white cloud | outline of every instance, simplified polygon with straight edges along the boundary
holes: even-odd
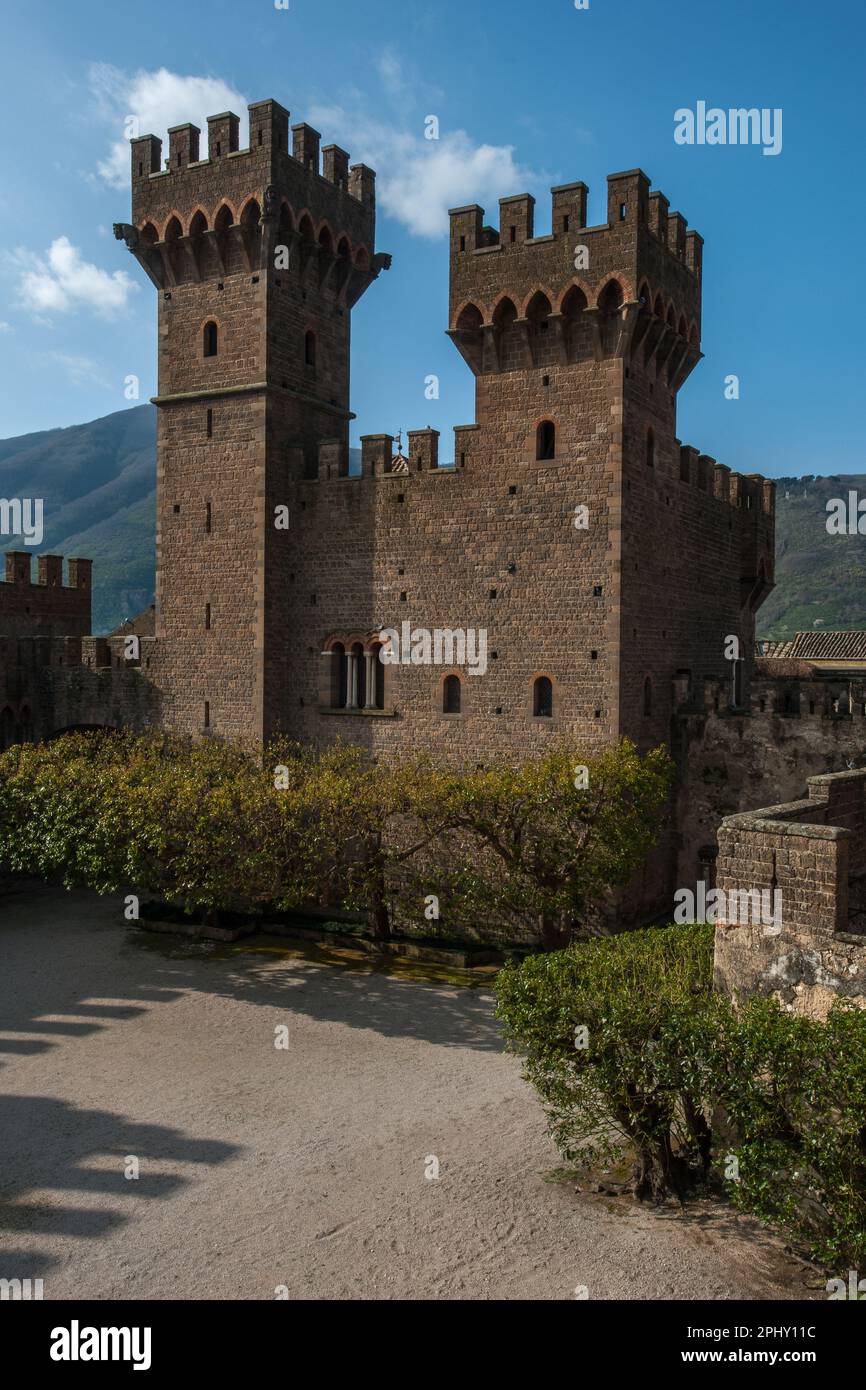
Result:
[[[6,321],[0,321],[0,333],[8,333],[13,331],[12,325]]]
[[[65,235],[54,239],[46,254],[42,255],[22,249],[17,250],[10,259],[20,272],[18,288],[19,303],[32,314],[42,318],[53,313],[66,313],[79,309],[88,309],[102,317],[114,317],[126,308],[130,294],[138,288],[126,272],[121,269],[110,273],[83,259],[79,251]]]
[[[45,355],[47,360],[56,364],[64,370],[71,384],[77,386],[94,384],[107,389],[111,384],[106,378],[102,370],[94,360],[85,356],[67,354],[57,351],[53,351]]]
[[[377,200],[382,208],[416,235],[430,239],[448,232],[448,208],[476,202],[493,211],[501,197],[525,191],[544,182],[547,176],[518,162],[513,146],[477,143],[462,129],[448,131],[444,118],[440,117],[440,139],[425,139],[423,118],[416,118],[416,129],[369,118],[363,110],[334,106],[314,108],[309,119],[317,128],[328,131],[328,139],[343,143],[351,152],[353,162],[367,163],[377,171]],[[392,82],[398,81],[396,66],[391,73]],[[387,67],[396,62],[390,54]]]
[[[247,99],[229,84],[217,78],[176,74],[166,69],[128,73],[108,64],[93,64],[90,69],[90,83],[100,116],[118,132],[105,157],[97,162],[98,175],[113,187],[123,188],[129,184],[130,168],[129,138],[131,117],[138,135],[153,134],[165,138],[169,127],[192,122],[202,130],[202,153],[206,155],[207,117],[231,109],[241,116],[246,112]]]

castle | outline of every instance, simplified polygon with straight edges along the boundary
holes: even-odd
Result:
[[[778,775],[770,751],[739,805],[724,806],[725,787],[705,777],[706,756],[736,762],[744,724],[759,718],[753,686],[756,611],[774,583],[774,483],[742,475],[677,439],[677,394],[701,357],[702,239],[639,169],[609,176],[606,222],[587,227],[587,187],[579,182],[552,189],[552,232],[536,237],[532,196],[502,198],[497,229],[474,204],[450,212],[449,336],[476,379],[476,420],[454,430],[454,463],[439,464],[439,433],[426,427],[410,432],[405,457],[388,433],[363,437],[360,474],[349,471],[351,309],[391,263],[375,246],[375,174],[289,115],[275,100],[249,107],[249,148],[239,149],[239,119],[229,112],[209,118],[206,157],[193,124],[170,130],[168,158],[152,134],[132,141],[132,221],[114,228],[157,291],[159,336],[156,626],[107,639],[89,637],[89,563],[72,560],[67,589],[59,557],[41,556],[38,583],[31,585],[27,555],[12,553],[0,591],[0,713],[5,743],[77,726],[165,727],[199,736],[353,741],[384,759],[415,749],[463,761],[532,755],[560,736],[590,746],[628,735],[643,751],[667,741],[681,769],[677,802],[645,886],[645,907],[669,903],[671,883],[692,880],[712,850],[713,816],[761,803],[760,778]],[[808,738],[780,795],[799,795],[807,773],[830,771],[820,739],[810,762]],[[465,661],[466,634],[484,642],[484,670]],[[421,657],[393,650],[403,632]]]

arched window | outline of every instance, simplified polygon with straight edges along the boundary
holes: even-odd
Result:
[[[556,428],[552,421],[542,421],[539,425],[537,431],[537,449],[536,456],[537,460],[551,460],[555,458],[556,442]]]
[[[368,707],[379,709],[385,709],[385,666],[381,659],[382,643],[374,643],[369,651],[368,690],[367,701]]]
[[[643,713],[644,717],[651,717],[652,713],[652,685],[651,678],[647,676],[644,681],[643,700]]]
[[[450,674],[445,679],[443,685],[443,713],[452,715],[461,713],[461,680],[456,674]]]
[[[309,367],[315,368],[316,362],[316,335],[312,330],[308,330],[305,335],[304,356],[305,364]]]
[[[347,693],[346,708],[351,709],[364,708],[366,701],[366,666],[364,649],[360,643],[356,643],[350,649],[347,656]]]
[[[328,651],[329,671],[329,683],[330,687],[329,704],[332,709],[343,709],[346,704],[347,680],[347,663],[344,645],[336,642]]]
[[[218,351],[218,330],[217,325],[214,321],[210,321],[204,325],[203,336],[203,355],[206,357],[213,357],[217,355]]]
[[[653,429],[651,428],[647,431],[646,444],[646,463],[649,468],[654,468],[655,464],[655,438]]]
[[[553,689],[551,679],[545,676],[538,676],[534,682],[533,695],[533,712],[535,717],[552,717],[553,711]]]

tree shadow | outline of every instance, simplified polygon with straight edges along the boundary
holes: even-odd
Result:
[[[426,979],[416,964],[374,961],[337,941],[332,948],[298,945],[284,938],[251,937],[233,945],[190,941],[133,928],[123,919],[122,900],[37,884],[10,905],[0,935],[12,989],[0,1005],[0,1051],[25,1052],[27,1045],[21,1034],[38,1035],[32,1050],[44,1050],[56,1038],[82,1036],[142,1011],[149,1003],[172,1001],[191,991],[217,995],[272,1009],[288,1010],[318,1020],[376,1032],[385,1037],[404,1037],[442,1046],[501,1052],[503,1045],[488,989]],[[74,951],[63,967],[34,969],[34,961],[50,959],[60,917]],[[113,936],[112,949],[94,951],[91,943],[106,932]]]

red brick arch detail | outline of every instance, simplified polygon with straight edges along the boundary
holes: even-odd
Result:
[[[541,294],[545,296],[551,307],[551,312],[553,312],[556,301],[556,296],[549,288],[543,285],[535,285],[524,299],[522,304],[518,306],[518,316],[526,319],[529,306],[536,295]]]
[[[480,313],[483,325],[492,322],[492,320],[484,303],[477,298],[469,298],[462,302],[457,309],[452,317],[450,331],[456,331],[460,318],[467,308],[473,307]]]
[[[534,720],[536,717],[534,713],[535,687],[536,681],[541,678],[546,678],[551,681],[552,697],[552,715],[550,719],[539,717],[543,723],[554,724],[559,715],[559,682],[553,673],[547,669],[540,669],[532,672],[529,678],[527,686],[527,706],[530,717]]]
[[[300,230],[301,225],[305,218],[308,220],[313,230],[313,239],[315,242],[317,235],[316,222],[309,208],[305,206],[300,211],[297,216],[296,224],[296,228]]]
[[[652,312],[655,313],[655,306],[657,301],[661,300],[661,312],[660,317],[663,322],[666,322],[667,309],[667,305],[664,294],[661,290],[657,290],[653,295],[651,306]]]
[[[495,320],[496,315],[503,303],[510,301],[515,308],[515,312],[519,315],[519,305],[520,301],[519,296],[505,289],[497,298],[491,311],[490,320],[491,325]]]
[[[696,320],[693,318],[690,323],[689,327],[688,338],[690,345],[697,347],[700,342],[700,332]]]
[[[330,237],[332,245],[336,249],[338,239],[330,222],[326,217],[322,219],[315,231],[315,238],[318,245],[323,230],[327,230]]]
[[[340,247],[344,242],[348,248],[348,258],[350,262],[353,261],[354,256],[352,240],[346,231],[341,231],[335,242],[335,250],[338,255],[340,254]]]
[[[181,235],[184,235],[184,221],[179,211],[173,209],[166,217],[162,225],[160,236],[160,241],[165,241],[167,230],[172,221],[176,219],[181,229]]]
[[[651,286],[648,280],[644,279],[640,282],[637,295],[639,301],[640,299],[641,291],[645,289],[647,301],[646,307],[648,312],[652,312],[652,308],[655,297]]]
[[[212,322],[216,325],[217,331],[217,338],[218,354],[222,351],[223,341],[223,325],[221,319],[215,313],[210,313],[200,321],[198,333],[198,353],[203,359],[204,330],[207,324]]]
[[[207,209],[198,203],[191,211],[185,234],[189,235],[195,217],[200,213],[205,219],[207,230],[211,230],[212,224]]]
[[[363,266],[364,269],[369,269],[371,262],[371,258],[369,250],[364,243],[361,243],[353,249],[352,258],[354,266]]]
[[[227,207],[232,214],[233,224],[237,224],[239,220],[238,209],[237,204],[227,197],[221,197],[215,207],[213,216],[210,220],[211,229],[216,227],[216,220],[223,207]]]
[[[459,715],[447,716],[453,718],[461,717],[469,712],[467,708],[467,698],[471,689],[468,683],[466,671],[455,667],[444,669],[440,674],[434,687],[434,707],[439,714],[444,716],[444,696],[446,680],[453,675],[458,679],[460,687],[460,708]]]
[[[573,276],[562,288],[557,298],[553,301],[554,311],[558,313],[562,312],[562,307],[567,296],[573,288],[577,288],[583,293],[588,307],[592,306],[593,296],[587,282],[577,276]]]
[[[595,296],[593,307],[597,307],[604,291],[610,283],[615,282],[619,284],[623,294],[623,303],[634,299],[634,293],[631,283],[626,276],[619,272],[610,272],[598,285]]]
[[[238,223],[242,220],[244,213],[251,203],[255,203],[259,207],[260,218],[263,207],[263,196],[259,191],[255,191],[245,198],[240,208],[240,212],[237,219]]]
[[[278,225],[284,210],[288,212],[288,218],[293,230],[297,229],[297,221],[292,206],[287,198],[282,197],[280,201],[280,207],[277,221]]]

